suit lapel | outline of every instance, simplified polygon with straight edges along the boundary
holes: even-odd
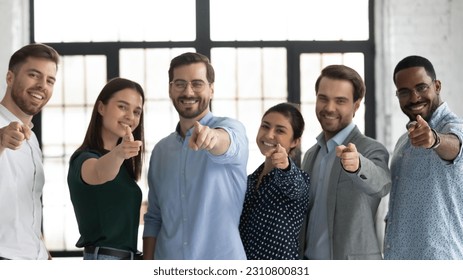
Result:
[[[333,238],[334,222],[336,210],[337,193],[339,185],[338,183],[340,179],[343,169],[340,162],[339,158],[335,157],[330,175],[330,180],[328,185],[327,202],[327,216],[328,220],[329,234],[331,242],[331,248],[333,244]],[[360,132],[356,126],[349,134],[343,143],[344,146],[351,142],[355,137]]]

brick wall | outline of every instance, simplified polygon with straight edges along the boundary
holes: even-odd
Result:
[[[427,57],[434,65],[438,78],[442,83],[442,97],[458,115],[463,117],[463,81],[461,64],[463,66],[463,1],[449,0],[375,0],[376,31],[376,81],[377,107],[377,138],[387,146],[390,151],[394,148],[395,142],[404,131],[404,126],[407,120],[400,109],[398,102],[394,95],[395,89],[392,79],[392,71],[399,60],[408,55],[415,54]]]

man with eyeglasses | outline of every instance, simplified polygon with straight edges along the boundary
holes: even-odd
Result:
[[[399,138],[395,148],[391,163],[392,188],[390,193],[389,210],[386,219],[385,248],[385,259],[463,259],[463,158],[462,151],[463,129],[463,120],[451,111],[447,103],[441,100],[441,82],[437,80],[434,68],[428,59],[418,56],[409,56],[400,61],[395,68],[393,78],[397,90],[396,94],[402,110],[409,118],[406,133]]]
[[[179,122],[175,131],[157,143],[152,152],[148,174],[149,193],[148,198],[148,210],[144,217],[143,251],[145,259],[200,259],[246,259],[238,228],[246,188],[248,151],[248,142],[244,126],[236,120],[225,117],[215,117],[210,110],[210,103],[214,95],[214,70],[207,57],[198,53],[185,53],[174,58],[171,62],[169,72],[169,95],[179,115]]]

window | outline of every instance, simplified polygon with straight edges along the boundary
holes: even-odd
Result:
[[[302,40],[368,40],[369,33],[368,16],[368,1],[356,1],[330,0],[321,1],[291,0],[282,1],[278,0],[237,0],[231,1],[211,0],[211,39],[219,41],[251,41],[262,40],[267,41],[280,40],[289,40],[293,41]]]
[[[35,20],[34,24],[35,30],[35,41],[40,42],[106,42],[129,41],[195,41],[195,2],[191,0],[171,0],[167,1],[135,0],[126,1],[122,0],[87,0],[71,1],[49,0],[34,0]],[[173,21],[173,17],[181,20],[174,20],[180,24],[165,24]]]

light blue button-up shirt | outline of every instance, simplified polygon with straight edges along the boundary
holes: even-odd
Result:
[[[148,197],[149,206],[144,218],[144,237],[156,237],[155,259],[246,259],[238,228],[241,213],[246,189],[248,150],[248,143],[244,126],[234,119],[214,117],[210,112],[199,123],[214,128],[221,128],[227,131],[231,140],[231,145],[225,154],[218,156],[213,155],[205,150],[194,151],[189,148],[188,144],[192,129],[187,132],[185,139],[180,136],[178,126],[176,131],[160,141],[152,152],[148,175],[149,192]]]
[[[342,144],[355,127],[355,123],[351,123],[339,132],[333,137],[326,142],[323,131],[317,138],[317,143],[320,147],[314,166],[314,169],[311,175],[312,179],[311,192],[310,196],[313,203],[307,228],[306,242],[308,245],[304,254],[308,259],[325,260],[331,259],[331,255],[330,242],[328,234],[327,196],[329,180],[331,179],[330,174],[336,156],[335,147]]]
[[[385,235],[385,259],[463,259],[463,164],[462,147],[454,162],[449,162],[441,159],[435,150],[413,147],[406,133],[398,140],[391,163],[392,188],[390,194],[390,202]],[[454,133],[463,142],[463,121],[450,111],[445,102],[433,113],[429,125],[440,133]]]

